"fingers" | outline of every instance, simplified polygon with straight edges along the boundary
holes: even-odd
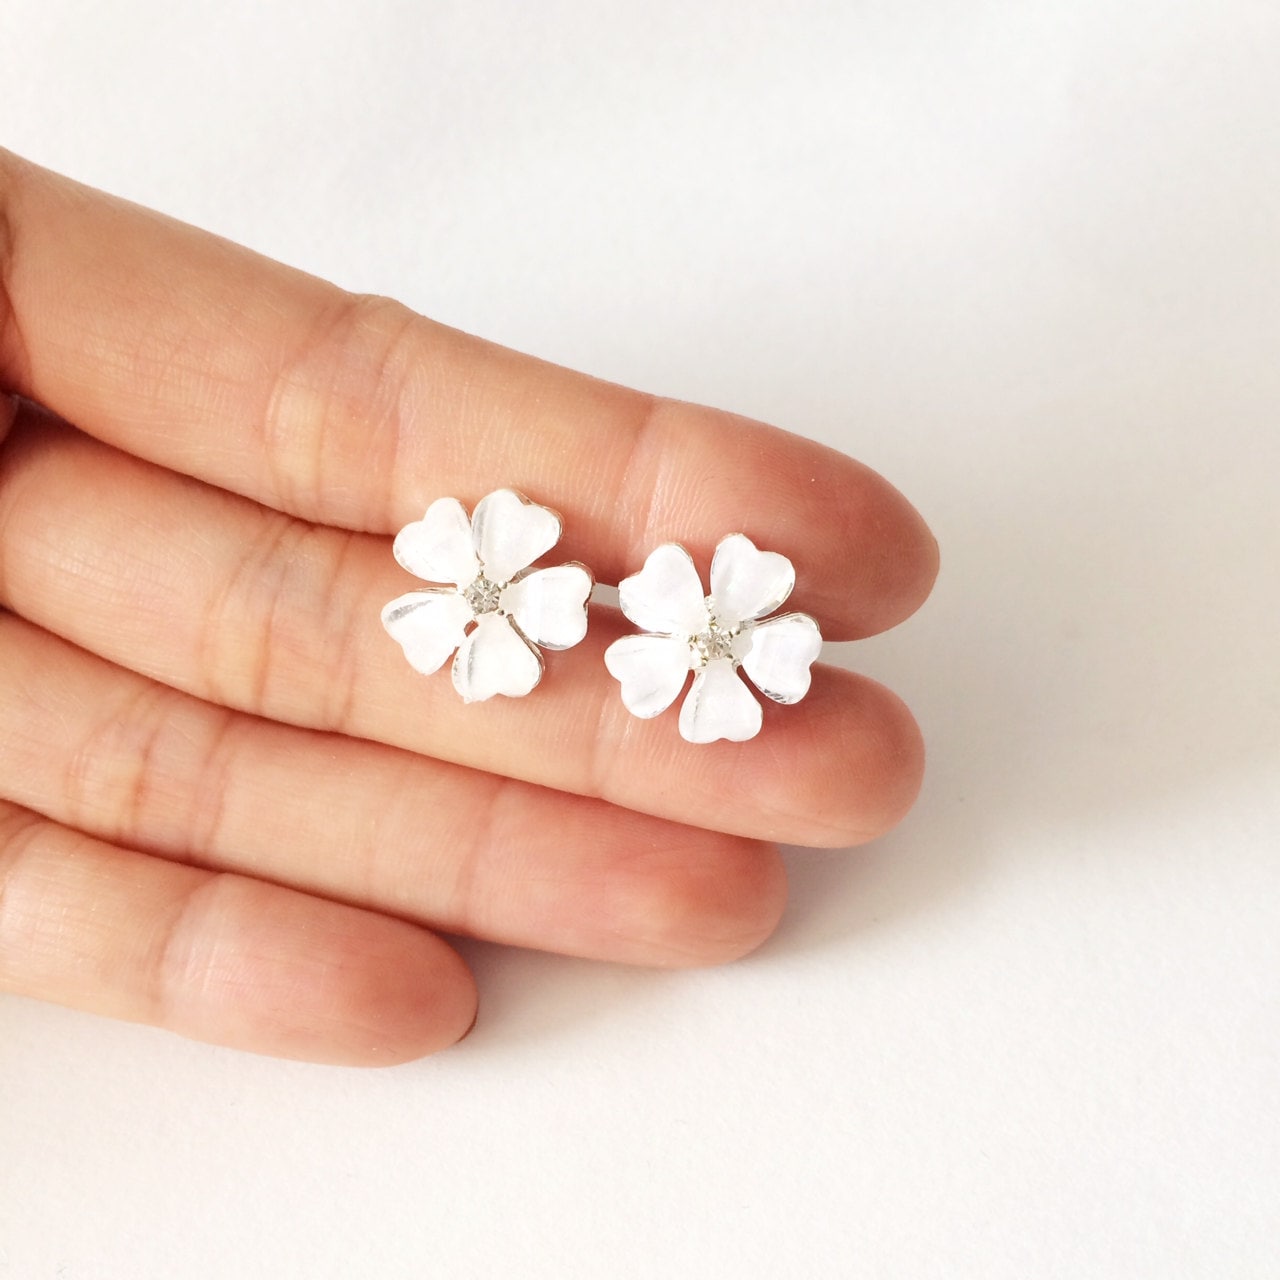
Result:
[[[455,933],[607,960],[660,965],[706,964],[737,958],[771,933],[785,902],[785,877],[776,848],[663,822],[590,800],[499,779],[375,744],[297,729],[226,711],[121,670],[10,615],[0,615],[0,794],[24,806],[119,844],[258,878],[399,915]]]
[[[271,1055],[350,1065],[382,1065],[412,1059],[453,1043],[465,1034],[474,1019],[476,991],[459,957],[441,940],[409,924],[235,875],[215,874],[108,845],[0,801],[0,991],[61,1003],[96,1013],[161,1026],[189,1037]]]
[[[390,534],[443,494],[472,501],[505,484],[561,511],[567,524],[562,551],[591,565],[600,581],[618,582],[660,541],[680,541],[705,560],[720,537],[738,531],[791,558],[802,570],[794,604],[818,617],[830,639],[855,638],[890,627],[919,607],[937,572],[937,547],[915,510],[877,474],[830,450],[769,427],[706,409],[662,402],[503,350],[423,319],[384,299],[361,298],[178,223],[92,191],[0,152],[0,380],[112,444],[314,522]]]
[[[694,825],[789,843],[838,846],[872,838],[897,822],[914,798],[923,766],[919,733],[902,704],[881,686],[840,671],[819,667],[810,697],[793,708],[767,707],[765,733],[750,742],[699,747],[683,742],[668,717],[642,723],[629,716],[603,666],[603,649],[619,627],[599,610],[587,641],[567,654],[548,654],[548,674],[534,697],[463,705],[446,677],[422,677],[410,669],[377,620],[381,606],[407,585],[382,539],[311,526],[154,468],[65,429],[20,426],[0,457],[0,600],[41,625],[121,664],[215,702],[284,721],[373,739]]]

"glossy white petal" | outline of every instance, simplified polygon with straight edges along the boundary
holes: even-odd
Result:
[[[686,682],[690,667],[690,649],[683,639],[657,635],[628,635],[612,643],[605,651],[604,660],[609,673],[620,681],[622,701],[630,712],[640,718],[652,718],[668,708],[678,695]]]
[[[424,580],[465,586],[476,577],[478,566],[473,549],[471,524],[462,505],[455,498],[441,498],[431,504],[422,520],[405,526],[398,534],[393,545],[394,558],[409,572]]]
[[[679,719],[679,730],[683,738],[692,743],[708,743],[722,738],[732,741],[744,741],[756,736],[762,725],[762,708],[727,659],[710,662],[698,675],[682,706]]]
[[[586,603],[593,584],[591,576],[582,565],[568,564],[531,572],[506,588],[502,594],[502,606],[513,618],[525,636],[535,644],[552,650],[563,650],[578,644],[585,636],[587,629]]]
[[[716,617],[727,626],[764,616],[779,607],[791,593],[795,582],[794,568],[787,558],[777,553],[761,551],[743,534],[734,534],[722,540],[716,548],[711,569],[711,596]]]
[[[525,696],[540,682],[543,667],[540,656],[515,630],[507,618],[496,612],[478,617],[476,627],[463,641],[452,667],[452,678],[456,689],[466,702],[484,701],[498,694],[513,697]]]
[[[423,674],[434,673],[463,641],[465,628],[472,618],[472,611],[465,601],[452,590],[417,590],[405,594],[388,603],[382,611],[382,621],[387,630],[400,644],[410,665]]]
[[[619,600],[622,611],[636,625],[644,630],[665,635],[692,636],[706,629],[707,621],[705,595],[693,561],[686,550],[677,543],[662,544],[650,553],[642,569],[619,584]]]
[[[528,501],[513,490],[503,489],[489,494],[477,503],[472,521],[473,548],[483,565],[486,577],[496,583],[505,584],[554,546],[560,538],[561,521],[553,511]]]
[[[742,667],[760,691],[779,703],[790,704],[800,701],[809,690],[811,679],[810,667],[820,652],[822,640],[817,623],[809,616],[797,613],[761,622],[743,635],[750,643],[741,656]]]

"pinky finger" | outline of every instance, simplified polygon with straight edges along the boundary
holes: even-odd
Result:
[[[117,1018],[153,1024],[192,1038],[275,1056],[346,1065],[383,1065],[409,1060],[450,1045],[464,1035],[475,1017],[474,981],[458,956],[443,940],[408,923],[234,874],[208,872],[107,844],[0,801],[0,989]]]

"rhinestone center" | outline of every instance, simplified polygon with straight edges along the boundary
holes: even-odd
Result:
[[[691,649],[697,666],[704,667],[712,661],[727,659],[734,660],[733,645],[739,631],[725,628],[711,615],[706,630],[690,638]]]
[[[462,591],[463,597],[471,608],[476,617],[499,611],[502,586],[489,581],[482,573]]]

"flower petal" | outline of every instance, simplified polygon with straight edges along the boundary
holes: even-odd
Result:
[[[395,558],[407,571],[424,580],[466,586],[477,576],[478,566],[472,546],[471,524],[462,505],[455,498],[441,498],[431,504],[422,520],[405,526],[396,537],[393,547]]]
[[[452,590],[416,590],[397,597],[385,606],[381,615],[384,627],[401,646],[410,665],[423,674],[432,674],[464,640],[465,628],[472,618],[472,612],[465,600]]]
[[[759,551],[746,535],[734,534],[723,539],[716,548],[711,569],[711,596],[716,617],[726,626],[761,617],[779,607],[791,593],[795,580],[794,568],[787,558],[777,553]]]
[[[759,690],[778,703],[791,704],[800,701],[809,690],[811,680],[810,667],[820,652],[822,639],[817,623],[808,615],[796,613],[767,620],[743,633],[750,643],[741,657],[742,667]]]
[[[561,520],[555,512],[531,502],[513,490],[503,489],[489,494],[477,503],[472,521],[473,547],[489,580],[499,584],[508,583],[518,572],[531,564],[557,543],[561,533]]]
[[[709,663],[697,676],[682,706],[679,719],[679,730],[683,738],[692,743],[706,743],[721,739],[744,741],[754,737],[760,730],[762,723],[762,708],[737,674],[730,660],[717,660]]]
[[[582,566],[573,563],[530,572],[507,587],[501,595],[502,607],[514,620],[526,638],[539,646],[555,650],[571,648],[582,640],[587,632],[586,602],[593,585],[591,574]]]
[[[476,627],[464,640],[452,666],[453,684],[466,702],[484,701],[498,694],[513,697],[525,696],[540,682],[543,668],[540,656],[518,633],[507,618],[497,612],[478,617]]]
[[[662,544],[650,553],[642,569],[619,584],[619,600],[622,611],[636,625],[646,631],[667,635],[692,636],[705,630],[707,623],[707,609],[702,585],[689,553],[679,543]]]
[[[690,651],[686,640],[660,635],[627,635],[612,643],[605,651],[604,660],[609,673],[620,681],[622,701],[630,712],[640,718],[651,718],[660,714],[672,704],[686,682],[690,666]]]

